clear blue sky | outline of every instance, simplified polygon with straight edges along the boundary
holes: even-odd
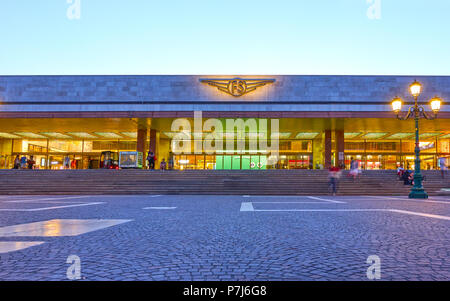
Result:
[[[364,0],[130,0],[81,0],[81,19],[69,20],[66,13],[69,5],[66,0],[0,0],[0,74],[178,74],[394,74],[417,75],[450,75],[450,0],[381,0],[381,20],[368,19],[367,12],[370,5]]]

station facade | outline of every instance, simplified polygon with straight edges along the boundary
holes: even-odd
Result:
[[[404,110],[414,102],[407,88],[416,79],[424,85],[419,101],[429,110],[428,100],[437,95],[444,101],[436,120],[420,120],[420,142],[423,169],[436,169],[438,157],[450,158],[450,107],[445,102],[450,100],[450,76],[331,76],[255,75],[251,76],[197,75],[154,75],[142,76],[123,75],[119,76],[0,76],[0,169],[12,169],[15,156],[33,156],[38,169],[63,169],[65,158],[70,157],[70,169],[98,168],[101,153],[107,151],[114,153],[137,151],[146,155],[151,150],[157,157],[156,169],[161,160],[172,161],[175,169],[307,169],[326,168],[333,165],[345,165],[348,169],[351,158],[358,160],[362,169],[394,169],[401,164],[410,169],[414,168],[414,122],[397,120],[390,103],[395,96],[400,96],[406,101]],[[209,120],[219,121],[223,129],[223,146],[214,150],[194,149],[197,141],[205,145],[211,135],[211,129],[198,133],[195,127],[195,114],[202,116],[201,130]],[[181,118],[191,124],[190,149],[180,153],[173,140],[179,133],[173,127]],[[251,142],[264,140],[269,145],[277,137],[277,156],[274,162],[267,150]],[[226,127],[227,120],[242,120],[245,124],[244,129]],[[244,148],[224,148],[231,134],[235,146],[241,141]],[[257,126],[256,131],[246,126],[252,119]],[[264,130],[259,124],[266,121],[268,125]],[[271,125],[275,119],[277,126],[275,130]]]

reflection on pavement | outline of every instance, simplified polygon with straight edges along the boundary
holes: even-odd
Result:
[[[126,220],[120,219],[116,220],[86,219],[55,219],[51,220],[3,227],[0,228],[0,237],[25,236],[42,236],[46,237],[67,236],[74,236],[98,230],[120,224],[128,222],[133,220]]]
[[[5,253],[11,252],[13,251],[17,251],[30,247],[43,244],[45,242],[18,242],[10,241],[6,241],[4,242],[0,242],[0,254]]]

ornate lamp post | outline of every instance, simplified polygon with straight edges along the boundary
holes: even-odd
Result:
[[[430,100],[430,105],[434,115],[431,115],[425,111],[424,107],[418,104],[418,98],[422,89],[422,85],[415,80],[409,87],[410,92],[415,101],[414,105],[409,107],[407,114],[403,117],[399,115],[403,102],[403,100],[399,97],[395,97],[392,101],[392,107],[398,119],[402,120],[406,120],[413,117],[415,121],[415,156],[414,185],[409,195],[409,198],[416,198],[425,199],[429,197],[422,185],[423,176],[421,175],[420,163],[419,130],[419,118],[425,118],[431,120],[436,118],[441,105],[442,100],[436,96]]]

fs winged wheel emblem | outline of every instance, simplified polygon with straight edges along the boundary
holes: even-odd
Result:
[[[255,90],[259,87],[275,82],[275,79],[246,79],[235,78],[231,79],[200,79],[200,82],[219,88],[217,89],[231,95],[235,97],[239,97]]]

